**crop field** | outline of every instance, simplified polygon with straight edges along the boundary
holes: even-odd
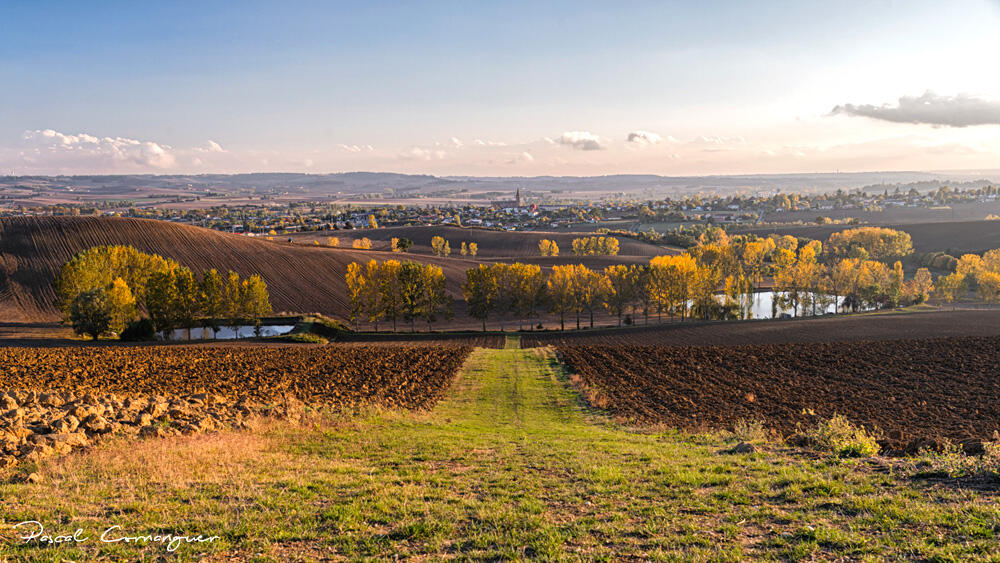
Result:
[[[798,423],[807,424],[839,413],[858,425],[877,426],[889,438],[884,446],[889,452],[910,452],[943,439],[961,443],[990,440],[1000,428],[1000,387],[995,376],[1000,359],[1000,337],[971,337],[918,340],[894,340],[863,342],[736,346],[732,347],[564,346],[557,348],[563,360],[580,378],[589,395],[618,415],[644,423],[656,423],[689,430],[731,429],[738,420],[756,420],[786,436],[794,432]]]
[[[100,394],[143,395],[211,393],[233,398],[269,402],[290,393],[305,403],[346,405],[373,403],[390,407],[413,408],[429,407],[442,397],[471,348],[464,346],[426,346],[411,348],[396,346],[253,347],[235,346],[148,346],[124,348],[96,347],[59,348],[0,348],[0,389],[28,389],[41,392],[64,391]]]

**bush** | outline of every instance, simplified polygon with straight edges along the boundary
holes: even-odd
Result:
[[[749,443],[758,443],[767,441],[768,433],[762,421],[758,419],[751,419],[739,418],[734,425],[733,432],[735,436],[739,441]]]
[[[808,446],[821,451],[828,451],[840,457],[866,457],[876,455],[880,449],[878,442],[883,437],[876,427],[869,431],[863,426],[855,426],[843,416],[836,414],[829,419],[817,422],[813,427],[804,430],[800,428],[795,437],[797,443]]]
[[[328,340],[316,334],[310,333],[293,333],[282,336],[281,339],[287,341],[300,343],[327,344]]]
[[[131,341],[135,342],[142,341],[152,341],[156,339],[155,329],[151,320],[147,318],[142,318],[129,324],[120,335],[120,339],[124,341]]]

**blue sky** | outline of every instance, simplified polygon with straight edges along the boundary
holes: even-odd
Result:
[[[998,167],[1000,77],[994,60],[1000,49],[1000,2],[992,1],[942,3],[920,2],[754,2],[408,2],[199,2],[7,3],[0,11],[0,166],[30,173],[294,170],[321,172],[360,170],[499,175],[639,173],[688,174]],[[951,115],[976,114],[955,127]]]

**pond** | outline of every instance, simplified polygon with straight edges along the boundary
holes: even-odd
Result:
[[[749,319],[765,319],[780,318],[784,315],[801,317],[836,313],[844,303],[845,298],[841,296],[807,293],[800,296],[800,303],[797,311],[793,311],[792,307],[787,305],[786,299],[788,292],[760,291],[754,294],[749,305]],[[717,294],[716,298],[721,304],[726,299],[724,295]],[[812,301],[814,294],[816,296],[815,313]],[[771,308],[777,296],[777,307]],[[868,310],[872,309],[864,307],[858,310]],[[693,305],[689,301],[689,306]]]
[[[224,326],[214,333],[212,327],[195,327],[190,329],[190,340],[227,340],[249,338],[253,338],[257,336],[255,325],[239,325],[235,331],[233,326]],[[285,334],[293,330],[295,325],[261,325],[260,330],[260,337],[271,337]],[[172,330],[170,340],[177,341],[188,340],[188,330],[182,328]],[[157,333],[158,340],[164,340],[164,333],[161,331]]]

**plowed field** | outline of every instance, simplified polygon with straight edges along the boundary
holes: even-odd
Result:
[[[30,389],[40,391],[72,391],[78,395],[90,392],[97,394],[150,395],[209,393],[266,402],[290,393],[305,402],[344,405],[375,403],[389,407],[418,408],[431,406],[442,397],[471,348],[458,346],[406,348],[398,346],[338,347],[236,347],[153,346],[122,348],[0,348],[0,389]]]
[[[991,439],[1000,425],[1000,337],[965,337],[918,340],[736,346],[732,347],[560,346],[559,352],[572,371],[580,375],[586,385],[605,397],[612,412],[647,423],[662,423],[685,429],[731,428],[738,419],[760,419],[767,426],[787,436],[795,431],[797,422],[805,424],[840,413],[857,424],[880,427],[891,439],[885,446],[891,451],[911,450],[943,438],[961,442]]]

